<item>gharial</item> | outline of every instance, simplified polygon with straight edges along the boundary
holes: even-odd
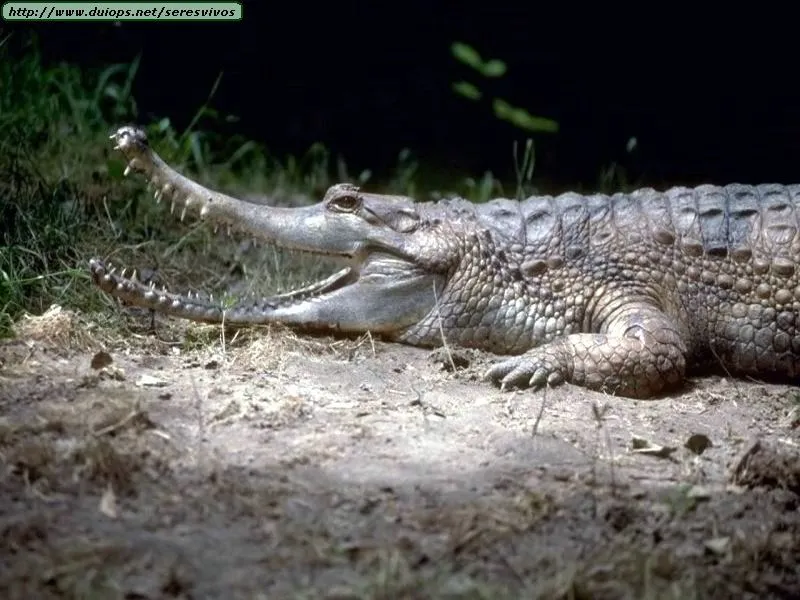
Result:
[[[90,261],[92,279],[101,289],[132,304],[197,321],[237,324],[282,323],[307,330],[369,331],[389,340],[433,348],[445,340],[455,346],[479,348],[507,356],[489,369],[486,376],[505,388],[551,386],[565,382],[632,398],[653,398],[681,386],[688,369],[715,364],[731,374],[782,378],[798,383],[800,366],[800,185],[742,185],[677,187],[661,192],[648,188],[626,194],[537,196],[521,201],[500,198],[481,205],[455,198],[425,204],[406,197],[367,193],[348,183],[331,186],[321,203],[296,209],[257,205],[211,191],[172,170],[150,147],[142,130],[123,126],[112,136],[133,171],[141,172],[176,208],[276,245],[338,258],[347,266],[327,279],[293,292],[224,306],[191,294],[179,295],[116,273],[97,258]]]

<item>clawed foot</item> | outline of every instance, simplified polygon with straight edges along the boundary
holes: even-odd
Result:
[[[512,388],[532,388],[536,390],[546,386],[554,386],[565,382],[560,366],[553,359],[524,355],[504,360],[494,365],[486,372],[485,378],[500,384],[501,390]]]

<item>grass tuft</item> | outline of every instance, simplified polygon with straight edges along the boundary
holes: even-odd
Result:
[[[171,283],[205,285],[213,292],[226,288],[219,274],[252,270],[264,262],[272,273],[262,279],[268,287],[288,286],[297,278],[307,278],[312,270],[307,264],[293,267],[267,249],[265,256],[241,258],[243,246],[216,244],[213,235],[202,225],[187,228],[165,214],[165,209],[148,200],[143,181],[123,179],[124,161],[112,150],[108,135],[125,122],[137,122],[138,113],[132,90],[139,63],[138,57],[128,64],[114,64],[102,70],[85,71],[71,64],[46,65],[42,60],[35,35],[8,36],[0,40],[0,136],[0,338],[13,335],[13,323],[26,313],[43,314],[51,305],[65,305],[80,311],[92,311],[111,302],[91,286],[86,264],[91,256],[101,256],[162,271]],[[303,157],[279,161],[255,142],[234,136],[225,138],[212,132],[215,120],[231,120],[231,115],[219,115],[211,105],[219,79],[185,131],[177,132],[167,117],[147,125],[148,134],[160,153],[176,167],[206,185],[241,194],[282,196],[290,203],[306,202],[331,185],[332,160],[323,146],[315,146]],[[196,255],[203,254],[210,268],[198,273]],[[348,177],[343,161],[336,166],[339,177]]]

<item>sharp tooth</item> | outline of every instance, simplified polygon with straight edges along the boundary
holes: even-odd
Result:
[[[171,203],[170,210],[170,214],[174,214],[175,206],[175,202],[174,199]]]
[[[110,138],[108,139],[115,140],[118,136],[116,132],[108,137]]]
[[[121,146],[119,144],[115,144],[113,148],[113,150],[117,151],[121,150]]]
[[[185,218],[187,212],[188,206],[184,206],[184,207],[181,213],[180,218],[181,222],[183,222]]]
[[[218,233],[219,229],[219,224],[215,224],[213,227],[213,233],[216,234]]]
[[[138,281],[138,275],[136,269],[134,268],[130,277],[131,281],[136,282]]]
[[[121,276],[123,279],[127,279],[127,268],[123,268],[122,273],[121,271]]]
[[[110,267],[108,271],[108,275],[110,276],[114,275],[117,269],[116,267]]]
[[[132,170],[130,165],[127,165],[125,168],[124,172],[124,176],[128,176]]]
[[[231,231],[232,229],[230,224],[228,224],[227,227],[227,234],[230,238],[231,235]]]
[[[155,290],[155,287],[156,285],[154,281],[150,281],[149,286],[149,287],[151,290]]]
[[[161,191],[157,190],[156,191],[154,194],[154,198],[157,204],[159,204],[161,201],[163,196]]]

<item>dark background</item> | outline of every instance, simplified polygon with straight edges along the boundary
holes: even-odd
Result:
[[[450,84],[462,78],[535,114],[558,120],[560,132],[535,136],[538,151],[537,174],[560,188],[596,185],[600,170],[614,161],[626,167],[632,179],[652,184],[800,182],[800,92],[798,88],[798,32],[794,18],[754,4],[738,15],[730,5],[693,6],[642,4],[616,10],[606,6],[565,5],[524,3],[283,3],[245,2],[242,23],[194,23],[50,24],[37,26],[45,59],[76,61],[90,68],[143,56],[134,89],[141,122],[167,116],[181,128],[205,100],[219,72],[224,73],[212,106],[241,120],[228,128],[265,144],[274,155],[301,154],[317,141],[344,156],[353,173],[365,168],[384,172],[395,165],[399,150],[407,146],[428,168],[478,174],[488,169],[504,177],[513,176],[512,142],[527,134],[494,117],[489,102],[472,103],[454,94]],[[486,58],[503,59],[509,71],[501,80],[486,81],[455,60],[449,52],[452,41],[468,42]],[[639,143],[631,155],[624,146],[633,135]]]

